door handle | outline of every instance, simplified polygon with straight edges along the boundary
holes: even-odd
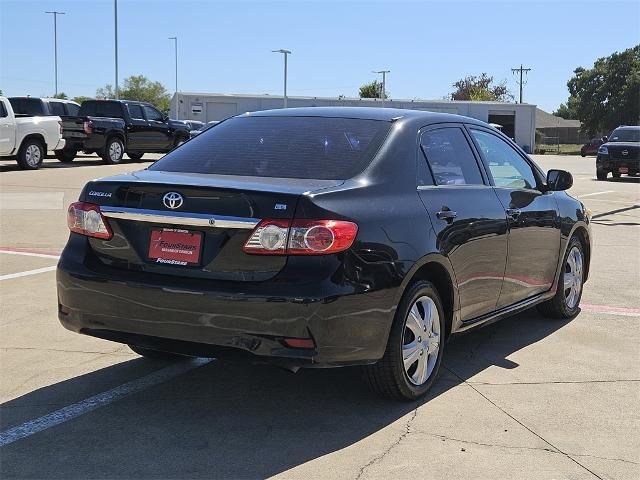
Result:
[[[521,213],[520,209],[514,208],[507,208],[506,211],[507,215],[513,219],[516,220]]]
[[[446,222],[451,222],[456,218],[457,214],[455,211],[451,211],[448,207],[443,207],[442,210],[437,212],[436,215],[438,219],[448,221]]]

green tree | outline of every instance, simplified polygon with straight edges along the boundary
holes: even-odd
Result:
[[[376,80],[362,85],[359,89],[359,98],[381,98],[382,94],[382,83]],[[385,99],[388,98],[388,92],[385,92]]]
[[[93,98],[94,97],[82,96],[75,96],[77,97],[73,97],[72,100],[73,101],[79,104],[83,104],[81,103],[87,100],[92,100]]]
[[[450,100],[483,101],[498,101],[507,102],[513,100],[513,96],[509,91],[504,80],[500,83],[494,84],[494,78],[483,73],[479,76],[468,76],[456,82],[452,85],[455,89],[450,95]]]
[[[616,52],[607,57],[599,58],[590,70],[580,67],[575,69],[573,77],[567,83],[570,94],[568,105],[574,104],[578,119],[583,123],[583,129],[590,135],[594,135],[600,132],[608,132],[622,124],[629,124],[636,125],[640,123],[640,44],[621,52]]]
[[[52,97],[54,98],[67,100],[68,98],[68,97],[64,92],[60,92],[56,94]]]
[[[578,119],[578,115],[576,101],[575,97],[570,97],[566,104],[565,103],[561,103],[557,110],[553,114],[553,115],[569,120],[574,120]]]
[[[154,105],[163,112],[168,112],[171,97],[164,86],[159,82],[149,80],[145,75],[134,75],[125,79],[121,88],[119,88],[119,98],[124,99],[142,101],[148,102]],[[96,90],[96,97],[115,98],[115,92],[113,86],[110,84]]]

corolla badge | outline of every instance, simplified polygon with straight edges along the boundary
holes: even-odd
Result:
[[[184,199],[182,195],[176,192],[167,192],[163,197],[163,205],[167,208],[172,209],[176,209],[180,208],[183,204]]]

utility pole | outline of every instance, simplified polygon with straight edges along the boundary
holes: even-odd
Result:
[[[176,120],[179,119],[179,112],[178,89],[178,40],[177,36],[175,37],[169,37],[170,40],[174,40],[175,60],[175,90],[176,110]]]
[[[115,34],[114,38],[115,42],[115,99],[119,99],[118,76],[118,19],[117,0],[114,0],[114,24]]]
[[[54,23],[54,60],[55,82],[55,96],[59,95],[58,94],[58,67],[57,62],[58,64],[57,57],[57,15],[64,15],[66,12],[52,11],[47,11],[44,13],[53,15]]]
[[[284,95],[283,100],[284,108],[287,108],[287,58],[290,53],[291,55],[291,51],[284,49],[280,49],[276,50],[272,50],[273,53],[282,53],[284,56]]]
[[[386,106],[385,105],[386,93],[386,74],[391,72],[389,71],[391,70],[383,70],[379,71],[374,71],[371,73],[382,74],[382,82],[381,97],[382,107]]]
[[[511,69],[513,74],[514,74],[519,71],[519,74],[520,80],[518,81],[520,93],[519,99],[519,103],[523,104],[523,87],[527,82],[523,78],[523,74],[527,74],[532,69],[530,68],[524,68],[522,64],[519,68],[513,68]]]

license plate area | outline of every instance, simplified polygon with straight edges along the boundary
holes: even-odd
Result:
[[[195,266],[200,264],[202,241],[203,234],[200,232],[178,229],[163,228],[161,229],[152,229],[150,237],[148,259],[157,264],[183,266]]]
[[[628,167],[619,167],[618,171],[620,172],[618,173],[628,173],[629,170]]]

